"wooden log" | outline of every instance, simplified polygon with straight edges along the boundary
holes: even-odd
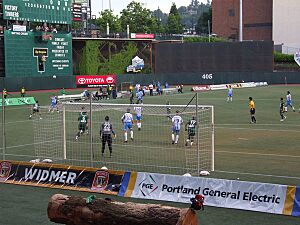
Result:
[[[179,208],[159,205],[157,204],[138,204],[129,202],[125,203],[102,199],[96,199],[90,203],[86,203],[86,198],[75,196],[69,196],[58,194],[52,196],[48,204],[48,217],[52,222],[70,225],[197,225],[197,216],[194,210],[187,208]]]

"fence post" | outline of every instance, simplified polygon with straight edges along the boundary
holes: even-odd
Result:
[[[200,149],[199,134],[199,125],[198,110],[198,93],[196,93],[196,116],[197,120],[195,121],[197,121],[196,125],[197,133],[197,137],[196,135],[197,139],[197,176],[201,175],[200,174]]]
[[[90,93],[90,98],[89,96],[90,103],[89,101],[90,107],[90,112],[89,127],[90,143],[90,159],[91,167],[93,167],[94,156],[93,147],[93,130],[92,123],[93,125],[92,118],[92,93]]]

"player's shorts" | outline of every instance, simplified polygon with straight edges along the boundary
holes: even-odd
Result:
[[[78,128],[78,129],[83,131],[84,133],[86,129],[86,125],[88,124],[84,123],[79,123]]]
[[[188,135],[191,136],[195,136],[195,132],[196,134],[195,129],[188,129]]]
[[[124,129],[125,131],[129,129],[132,129],[132,123],[130,122],[125,122],[124,125]]]
[[[232,97],[232,93],[228,93],[228,97]]]
[[[142,116],[140,116],[136,115],[136,120],[138,121],[142,120]]]
[[[250,114],[253,115],[255,114],[255,108],[251,108],[253,109],[250,109]]]
[[[174,126],[172,129],[172,133],[178,135],[179,135],[180,131],[180,130],[175,128]]]
[[[286,102],[286,108],[288,106],[292,106],[292,100]]]
[[[39,109],[33,109],[33,113],[38,113],[39,111]]]
[[[51,108],[56,108],[57,106],[57,104],[55,103],[51,103]]]

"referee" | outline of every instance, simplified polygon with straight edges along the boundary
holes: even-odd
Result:
[[[112,156],[112,133],[116,138],[116,135],[113,129],[112,125],[109,121],[109,116],[106,116],[105,118],[105,122],[103,122],[100,128],[100,136],[102,139],[102,157],[104,157],[104,154],[106,142],[108,143],[108,145],[110,153],[110,159]]]
[[[255,110],[255,104],[252,97],[249,97],[249,106],[251,119],[250,123],[253,124],[251,123],[256,123]]]

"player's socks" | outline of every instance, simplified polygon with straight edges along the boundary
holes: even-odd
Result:
[[[177,144],[179,139],[179,135],[176,135],[175,140],[175,144]]]
[[[127,132],[125,132],[124,137],[125,142],[127,142]]]
[[[131,140],[133,140],[133,131],[131,130],[130,132]]]
[[[176,141],[175,140],[175,136],[176,135],[172,134],[172,142]]]
[[[190,139],[187,139],[185,145],[186,146],[188,146],[189,140]]]

